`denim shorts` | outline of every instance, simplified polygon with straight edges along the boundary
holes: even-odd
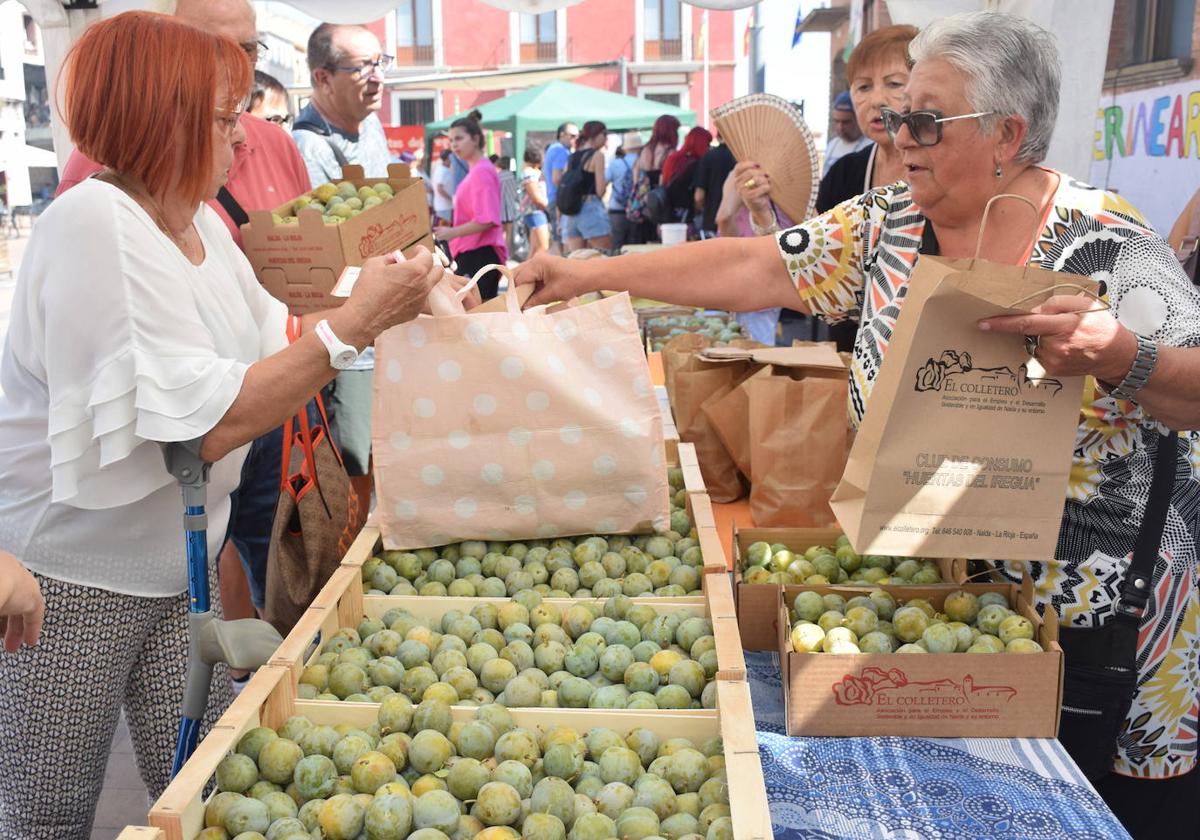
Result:
[[[523,217],[526,227],[531,230],[548,224],[548,219],[547,215],[544,211],[538,210],[527,214]]]
[[[571,216],[563,215],[561,219],[561,234],[564,240],[569,237],[577,237],[589,240],[611,235],[611,226],[607,211],[598,197],[591,195],[585,199],[579,214]]]

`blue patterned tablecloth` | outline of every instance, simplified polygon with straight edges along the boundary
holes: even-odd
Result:
[[[784,709],[777,654],[746,652],[746,659],[760,752],[776,840],[955,840],[966,838],[993,840],[1126,840],[1129,836],[1060,745],[1054,739],[788,738],[784,733]]]

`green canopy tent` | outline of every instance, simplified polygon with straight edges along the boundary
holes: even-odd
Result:
[[[632,97],[560,80],[551,81],[477,106],[483,117],[482,124],[484,128],[509,132],[514,136],[514,156],[519,169],[523,156],[526,133],[532,131],[555,131],[560,124],[570,121],[580,124],[589,120],[600,120],[612,131],[650,128],[660,115],[669,114],[678,118],[683,125],[695,125],[697,115],[692,111],[636,97]],[[447,131],[454,120],[467,115],[467,112],[425,125],[426,144],[437,133]]]

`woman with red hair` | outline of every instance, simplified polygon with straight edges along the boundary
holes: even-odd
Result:
[[[669,202],[675,216],[676,220],[690,222],[695,212],[693,181],[696,167],[700,160],[709,149],[713,138],[711,133],[701,126],[696,126],[689,131],[681,147],[667,157],[662,170],[662,182],[666,186]]]
[[[631,176],[632,187],[629,216],[631,222],[641,225],[642,241],[647,242],[657,240],[657,224],[644,219],[638,202],[643,202],[647,193],[660,185],[664,161],[677,148],[680,123],[676,117],[665,114],[655,120],[649,142],[642,148],[634,164]]]
[[[30,240],[15,290],[13,318],[0,363],[0,550],[10,551],[35,575],[45,597],[45,622],[38,646],[0,656],[0,805],[0,837],[87,839],[119,713],[124,707],[143,781],[153,798],[167,785],[187,662],[187,572],[180,529],[181,496],[161,457],[160,443],[189,442],[212,467],[208,490],[209,556],[218,556],[248,444],[295,413],[383,329],[416,316],[441,271],[426,253],[403,265],[370,260],[344,307],[303,319],[304,334],[288,346],[285,306],[265,293],[218,215],[204,204],[223,184],[242,134],[237,119],[251,84],[251,66],[239,45],[160,14],[132,12],[94,23],[76,44],[64,65],[64,115],[76,146],[106,169],[61,196],[44,212]],[[229,681],[215,679],[209,719],[219,715],[229,698]]]

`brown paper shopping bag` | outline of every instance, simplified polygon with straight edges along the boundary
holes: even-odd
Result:
[[[976,322],[985,317],[1026,311],[1065,286],[1092,291],[1096,284],[1088,278],[1026,266],[1001,265],[980,260],[951,261],[922,255],[909,281],[904,305],[851,450],[844,476],[833,497],[832,508],[856,550],[863,554],[1039,560],[1053,557],[1062,514],[1082,398],[1083,377],[1046,378],[1018,336],[980,331]]]
[[[704,404],[729,392],[759,367],[748,359],[726,362],[706,362],[697,357],[697,351],[712,344],[710,340],[699,336],[685,335],[672,339],[663,349],[664,371],[672,371],[666,381],[672,411],[681,441],[694,444],[704,480],[710,496],[715,502],[731,502],[746,495],[746,482],[703,412]],[[757,344],[738,341],[741,346]]]
[[[661,417],[628,295],[618,295],[585,305],[520,311],[516,287],[506,295],[504,311],[421,318],[387,331],[377,340],[373,440],[379,522],[386,548],[399,549],[438,545],[462,539],[525,539],[589,533],[624,532],[666,526],[669,510]]]
[[[741,383],[723,395],[715,396],[705,401],[701,409],[738,469],[753,483],[749,426],[749,383],[753,376],[747,376]],[[728,360],[745,356],[758,365],[771,364],[801,367],[812,366],[837,368],[837,356],[834,343],[822,342],[794,342],[793,347],[807,348],[799,351],[788,348],[775,348],[735,350],[728,347],[709,348],[700,352],[701,359],[712,361]],[[826,350],[834,351],[834,355],[827,354]],[[840,367],[847,367],[843,360]]]
[[[825,527],[836,523],[828,502],[840,479],[846,463],[848,430],[845,410],[848,382],[846,370],[835,357],[839,367],[813,368],[770,365],[742,385],[748,396],[748,436],[751,452],[750,512],[758,527]]]

